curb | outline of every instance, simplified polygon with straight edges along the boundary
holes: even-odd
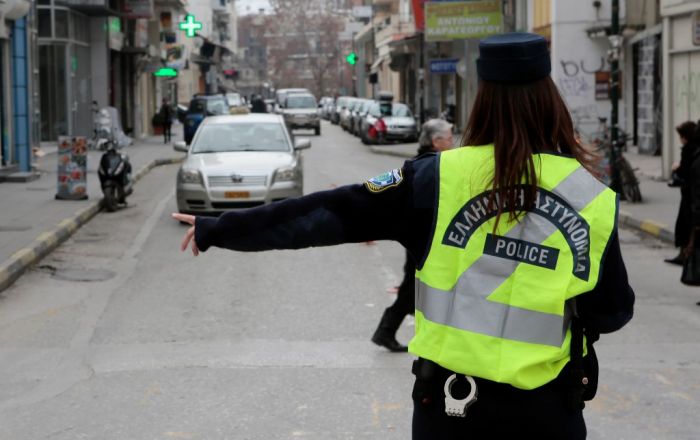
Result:
[[[29,268],[37,263],[73,235],[79,228],[90,220],[101,211],[103,199],[100,199],[81,209],[72,216],[61,221],[56,227],[51,230],[43,232],[28,246],[16,252],[0,265],[0,292],[12,285]],[[184,158],[160,159],[153,160],[143,167],[132,177],[135,184],[155,167],[183,162]]]
[[[621,225],[637,230],[667,243],[674,245],[675,243],[675,233],[665,225],[656,222],[652,220],[640,220],[633,217],[630,213],[620,210],[618,222]]]

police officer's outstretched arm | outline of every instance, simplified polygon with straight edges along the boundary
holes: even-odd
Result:
[[[173,214],[174,218],[193,226],[186,233],[181,246],[183,251],[190,245],[195,256],[213,246],[239,251],[261,251],[277,249],[292,249],[376,240],[396,240],[418,255],[423,250],[430,231],[429,225],[432,218],[432,207],[429,202],[425,206],[431,209],[416,208],[411,187],[417,162],[435,161],[435,156],[415,161],[409,161],[400,169],[395,169],[369,180],[363,184],[348,185],[333,190],[323,191],[254,208],[228,212],[217,218],[198,217],[181,214]],[[416,234],[416,220],[426,226],[423,234]],[[417,240],[416,235],[425,237]]]

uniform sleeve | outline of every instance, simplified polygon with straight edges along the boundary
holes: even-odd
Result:
[[[617,230],[612,237],[602,265],[600,279],[594,290],[577,297],[577,305],[578,313],[582,320],[585,328],[596,333],[609,333],[620,329],[632,319],[635,296],[629,284],[626,269],[622,258]]]
[[[420,240],[415,237],[428,235],[419,231],[427,228],[416,224],[422,216],[415,216],[412,184],[414,173],[413,161],[409,161],[399,170],[393,170],[363,184],[350,185],[331,190],[318,192],[298,198],[286,200],[250,209],[228,212],[217,218],[196,217],[195,240],[200,250],[205,251],[212,246],[239,251],[261,251],[277,249],[292,249],[376,240],[396,240],[413,252],[422,252],[427,236]]]

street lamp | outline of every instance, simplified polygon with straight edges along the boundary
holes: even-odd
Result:
[[[611,106],[610,129],[611,156],[610,156],[612,172],[611,179],[611,188],[620,194],[620,199],[625,200],[618,163],[618,123],[619,115],[618,102],[619,98],[620,82],[619,62],[623,38],[620,34],[619,17],[619,0],[613,0],[612,4],[611,31],[608,39],[610,43],[610,48],[608,55],[611,68],[610,77],[610,94]]]

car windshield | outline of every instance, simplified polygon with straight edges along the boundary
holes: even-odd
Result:
[[[231,93],[226,95],[226,97],[228,101],[229,106],[240,106],[244,103],[242,103],[241,95],[236,93]]]
[[[201,127],[192,149],[192,153],[212,153],[246,151],[289,151],[290,148],[283,124],[272,122],[238,122],[227,124],[209,124]]]
[[[204,113],[206,108],[207,113],[220,115],[221,114],[228,114],[228,107],[223,99],[197,99],[191,101],[189,111],[195,113]]]
[[[290,109],[295,109],[316,108],[316,103],[314,97],[301,95],[296,96],[292,95],[287,98],[286,107]]]
[[[382,102],[373,104],[369,112],[372,116],[377,117],[383,116],[404,117],[412,117],[410,110],[405,104],[399,103],[394,103]]]
[[[220,115],[229,113],[226,103],[223,99],[219,99],[215,100],[207,100],[207,111],[210,113]]]

